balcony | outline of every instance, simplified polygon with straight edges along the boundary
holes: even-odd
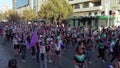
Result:
[[[97,6],[95,7],[91,7],[78,9],[74,9],[74,12],[84,12],[91,11],[95,11],[99,10],[99,11],[103,9],[103,7],[101,6]]]
[[[118,5],[111,8],[115,9],[113,10],[120,10],[120,5]]]
[[[69,1],[70,4],[73,4],[86,2],[98,2],[102,0],[72,0],[74,1]]]
[[[90,0],[93,2],[101,2],[101,0]]]

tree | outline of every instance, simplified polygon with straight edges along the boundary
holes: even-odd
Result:
[[[6,12],[2,13],[2,19],[7,20],[8,16],[9,16],[10,10],[7,10],[9,11],[4,11]]]
[[[27,21],[32,21],[37,17],[37,13],[32,9],[30,8],[28,8],[24,10],[23,13],[23,18]]]
[[[15,22],[20,20],[20,17],[18,13],[14,10],[7,10],[9,11],[5,11],[2,15],[2,17],[3,19]]]
[[[61,20],[65,19],[73,13],[73,9],[71,5],[65,0],[47,0],[46,3],[42,4],[40,10],[39,14],[38,14],[40,18],[53,19],[55,21],[59,22]]]
[[[20,20],[20,16],[17,12],[13,10],[9,15],[9,20],[15,22],[19,21]]]

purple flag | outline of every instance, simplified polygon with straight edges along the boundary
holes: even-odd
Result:
[[[35,46],[38,41],[38,39],[37,32],[33,32],[30,44],[30,48],[31,47]]]

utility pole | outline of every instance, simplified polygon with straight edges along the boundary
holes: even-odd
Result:
[[[109,16],[110,6],[110,0],[105,0],[105,14],[108,18],[107,19],[107,27],[109,27],[110,19],[109,21],[110,14]]]

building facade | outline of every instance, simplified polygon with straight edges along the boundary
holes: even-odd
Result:
[[[77,15],[81,15],[84,16],[82,15],[87,16],[92,15],[93,16],[97,15],[101,15],[105,14],[106,16],[106,12],[105,12],[107,8],[108,10],[108,7],[110,11],[111,10],[113,14],[114,12],[117,13],[116,10],[119,12],[120,12],[120,7],[119,9],[120,5],[120,0],[68,0],[68,2],[72,5],[74,9],[74,13]],[[106,5],[110,4],[109,5],[109,6]]]
[[[78,25],[82,24],[78,22],[84,22],[82,25],[87,25],[91,24],[92,26],[96,26],[96,23],[95,22],[106,22],[103,24],[100,23],[99,25],[101,26],[102,25],[110,26],[109,25],[113,26],[111,25],[116,25],[120,24],[120,0],[66,0],[73,6],[74,10],[74,15],[72,15],[77,17],[77,23],[78,23],[77,26]],[[31,8],[35,10],[36,10],[36,12],[40,11],[40,7],[42,3],[43,4],[47,1],[45,0],[23,0],[25,1],[21,0],[13,0],[13,8],[17,10],[20,13],[27,8]],[[91,22],[90,23],[86,23],[86,20],[86,19],[90,19],[88,20],[87,21],[87,22]],[[81,17],[85,17],[84,18],[82,21]],[[100,19],[102,20],[97,20],[97,18]],[[76,22],[76,20],[73,21]],[[80,17],[80,21],[79,19]],[[92,21],[91,19],[92,17]],[[114,21],[113,19],[114,17]],[[77,24],[73,24],[75,25]],[[93,22],[94,21],[94,24]],[[108,22],[110,23],[107,23]]]
[[[107,23],[103,25],[109,26],[116,25],[114,26],[120,25],[120,0],[68,0],[69,3],[73,6],[74,10],[74,16],[79,16],[77,17],[81,16],[86,17],[90,17],[90,18],[94,17],[94,18],[98,16],[103,19],[98,21],[101,22]],[[114,18],[114,20],[112,19],[113,20],[108,20],[111,19],[108,17]],[[102,25],[104,24],[100,24],[100,26]],[[89,20],[88,22],[90,22]]]

